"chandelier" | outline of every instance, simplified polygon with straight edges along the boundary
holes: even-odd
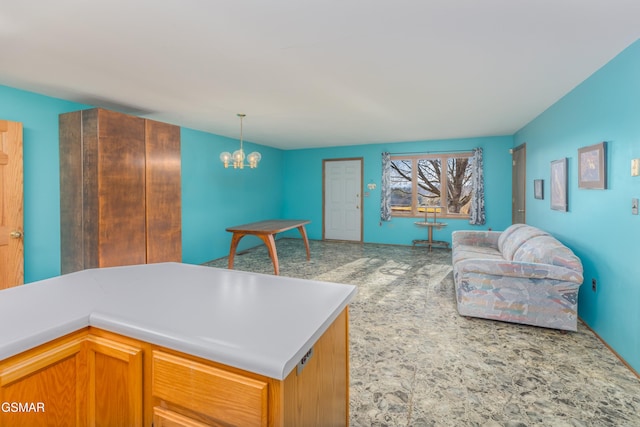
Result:
[[[241,169],[247,166],[251,168],[256,168],[261,158],[261,154],[255,151],[246,156],[247,164],[245,164],[245,154],[243,148],[243,118],[247,115],[240,113],[236,114],[240,119],[240,148],[232,154],[228,152],[222,152],[220,155],[220,159],[223,163],[224,167],[227,168],[231,165],[235,168],[239,168]]]

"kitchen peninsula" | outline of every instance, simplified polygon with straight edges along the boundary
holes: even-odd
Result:
[[[92,425],[163,426],[250,425],[264,426],[348,425],[348,305],[357,292],[354,286],[281,277],[176,263],[162,263],[86,270],[6,290],[0,292],[0,401],[44,404],[44,412],[0,412],[0,425]]]

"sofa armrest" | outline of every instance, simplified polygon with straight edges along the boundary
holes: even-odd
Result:
[[[479,231],[459,230],[452,233],[452,248],[461,245],[465,245],[487,247],[498,248],[498,240],[502,232],[494,231]]]
[[[583,281],[583,276],[581,272],[564,267],[548,264],[532,263],[490,259],[468,259],[457,262],[455,268],[459,275],[463,275],[466,273],[473,273],[497,276],[504,276],[518,278],[555,280],[575,283],[581,285]]]

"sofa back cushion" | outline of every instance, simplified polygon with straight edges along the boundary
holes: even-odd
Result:
[[[580,259],[568,248],[552,236],[547,234],[533,237],[525,241],[515,252],[512,260],[519,262],[539,263],[560,266],[582,273],[582,265]]]
[[[502,232],[498,240],[498,248],[502,253],[505,241],[510,238],[513,233],[520,228],[524,227],[527,225],[525,224],[518,223],[510,226]]]
[[[535,227],[524,224],[514,224],[507,228],[501,235],[498,241],[498,247],[504,259],[510,261],[514,260],[514,254],[525,242],[534,237],[549,235],[548,233]]]

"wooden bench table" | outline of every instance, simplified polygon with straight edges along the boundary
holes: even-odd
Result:
[[[269,254],[274,266],[274,274],[279,276],[279,265],[275,242],[275,234],[295,228],[299,230],[305,244],[307,255],[307,260],[310,260],[310,251],[308,239],[305,228],[306,224],[311,222],[308,220],[266,220],[253,223],[236,226],[227,228],[226,231],[233,233],[229,255],[228,268],[233,270],[234,259],[237,247],[240,240],[246,235],[252,235],[256,236],[262,240],[268,248]]]

